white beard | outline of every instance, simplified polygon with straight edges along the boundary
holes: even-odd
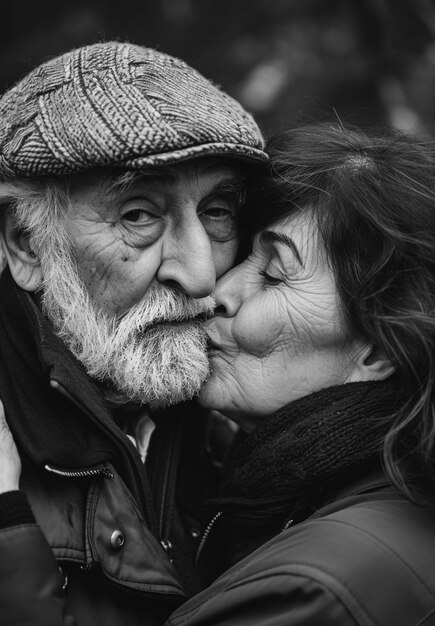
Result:
[[[123,402],[130,401],[148,406],[153,409],[170,405],[189,399],[198,393],[209,373],[209,364],[207,356],[207,337],[197,316],[211,316],[214,308],[214,298],[195,299],[158,284],[149,288],[143,301],[135,305],[120,319],[102,312],[90,299],[78,275],[75,263],[69,256],[58,252],[53,258],[48,255],[41,262],[44,278],[42,301],[43,312],[51,321],[56,333],[84,366],[90,377],[112,389]]]

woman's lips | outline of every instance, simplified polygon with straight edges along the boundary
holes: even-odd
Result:
[[[211,330],[207,328],[205,328],[207,335],[207,345],[209,353],[215,351],[217,351],[221,349],[219,344],[217,343],[215,333],[209,331]]]
[[[209,354],[216,352],[223,353],[232,353],[236,348],[231,332],[228,321],[215,317],[204,324],[204,329],[207,335],[208,341],[208,348]]]
[[[209,351],[211,351],[219,349],[219,347],[213,340],[210,336],[208,336],[207,341],[207,347]]]

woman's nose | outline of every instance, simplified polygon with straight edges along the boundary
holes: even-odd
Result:
[[[214,296],[216,304],[215,315],[220,315],[226,317],[231,317],[235,316],[243,301],[243,285],[242,274],[240,270],[241,266],[237,266],[220,278],[217,282]]]

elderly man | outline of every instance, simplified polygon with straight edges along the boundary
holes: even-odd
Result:
[[[194,494],[205,475],[195,460],[202,457],[195,411],[187,406],[160,410],[193,397],[209,373],[201,320],[212,313],[214,280],[232,265],[237,250],[236,212],[243,199],[245,173],[251,164],[265,162],[262,137],[251,117],[234,101],[183,62],[149,49],[122,43],[105,43],[78,49],[40,66],[0,99],[0,176],[1,238],[6,267],[0,280],[0,396],[22,459],[20,490],[12,490],[6,476],[0,497],[0,612],[2,624],[50,624],[63,614],[64,597],[56,605],[45,603],[47,589],[36,581],[32,602],[19,604],[21,577],[34,566],[33,549],[47,539],[64,577],[66,612],[82,626],[152,625],[160,623],[183,600],[192,580],[188,531],[194,517]],[[47,548],[47,569],[55,562]],[[190,492],[181,493],[187,481]]]

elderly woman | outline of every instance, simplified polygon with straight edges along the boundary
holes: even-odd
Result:
[[[268,176],[253,189],[247,223],[252,233],[252,250],[247,259],[220,280],[216,293],[216,317],[207,323],[213,372],[200,397],[202,406],[220,411],[238,423],[247,433],[233,453],[228,465],[222,499],[216,503],[216,513],[201,543],[199,561],[208,561],[215,545],[231,569],[197,597],[181,607],[168,623],[174,626],[226,626],[355,625],[400,626],[435,624],[435,455],[435,170],[429,148],[400,136],[371,138],[360,132],[322,125],[282,133],[270,142],[271,167]]]

